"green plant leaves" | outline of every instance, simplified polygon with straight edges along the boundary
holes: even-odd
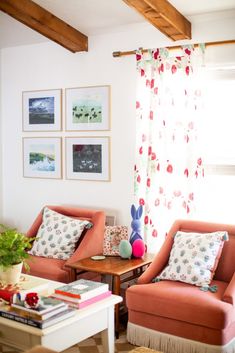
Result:
[[[22,233],[19,232],[15,229],[9,228],[2,224],[0,224],[0,266],[4,269],[8,268],[11,266],[25,261],[29,256],[27,252],[31,247],[31,243],[36,239],[27,237]]]

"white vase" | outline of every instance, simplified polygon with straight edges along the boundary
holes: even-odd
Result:
[[[6,284],[10,284],[14,285],[18,283],[20,279],[23,264],[21,261],[21,263],[14,265],[4,270],[1,267],[0,272],[0,281],[1,281]]]

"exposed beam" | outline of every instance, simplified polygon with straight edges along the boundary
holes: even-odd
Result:
[[[191,23],[172,5],[166,0],[122,0],[129,6],[134,8],[143,16],[154,26],[164,34],[170,38],[175,41],[178,40],[191,39]]]
[[[12,17],[48,38],[59,44],[72,52],[88,51],[88,40],[87,36],[83,34],[68,24],[40,6],[30,0],[0,0],[0,10],[4,12]]]

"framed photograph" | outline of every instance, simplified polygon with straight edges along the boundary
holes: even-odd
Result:
[[[56,89],[54,90],[33,91],[23,92],[22,96],[23,102],[23,131],[57,131],[61,130],[61,89]]]
[[[70,88],[66,89],[66,131],[76,131],[99,130],[110,130],[110,86],[95,86],[93,87]]]
[[[105,226],[115,226],[116,224],[116,216],[110,215],[106,215],[105,224]]]
[[[67,137],[66,140],[66,175],[67,179],[91,180],[104,181],[110,181],[110,168],[109,145],[109,137]]]
[[[61,146],[61,138],[57,137],[50,138],[44,137],[36,138],[32,138],[25,137],[23,140],[23,177],[44,178],[53,178],[58,179],[62,177]]]

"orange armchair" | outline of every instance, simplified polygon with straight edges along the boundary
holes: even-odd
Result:
[[[137,284],[127,289],[126,298],[128,310],[128,321],[127,338],[129,342],[136,345],[145,346],[168,353],[194,352],[199,353],[228,353],[235,352],[235,263],[234,259],[235,253],[235,225],[231,225],[185,220],[178,220],[172,226],[161,249],[145,272],[139,278]],[[151,281],[163,270],[168,263],[171,249],[174,241],[173,237],[177,231],[204,233],[219,231],[227,231],[229,235],[229,241],[225,242],[215,274],[211,284],[219,287],[216,293],[202,291],[194,285],[170,280],[165,280],[155,283]]]
[[[36,276],[66,283],[68,283],[75,280],[75,271],[66,266],[81,259],[102,253],[103,249],[103,244],[105,220],[105,215],[103,211],[63,206],[46,206],[50,209],[66,216],[77,219],[88,220],[93,224],[92,228],[86,230],[85,234],[80,238],[78,246],[72,256],[67,260],[56,259],[30,255],[30,258],[28,262],[30,266],[30,274]],[[43,209],[39,214],[28,231],[27,234],[28,237],[35,237],[42,222],[43,216]]]

